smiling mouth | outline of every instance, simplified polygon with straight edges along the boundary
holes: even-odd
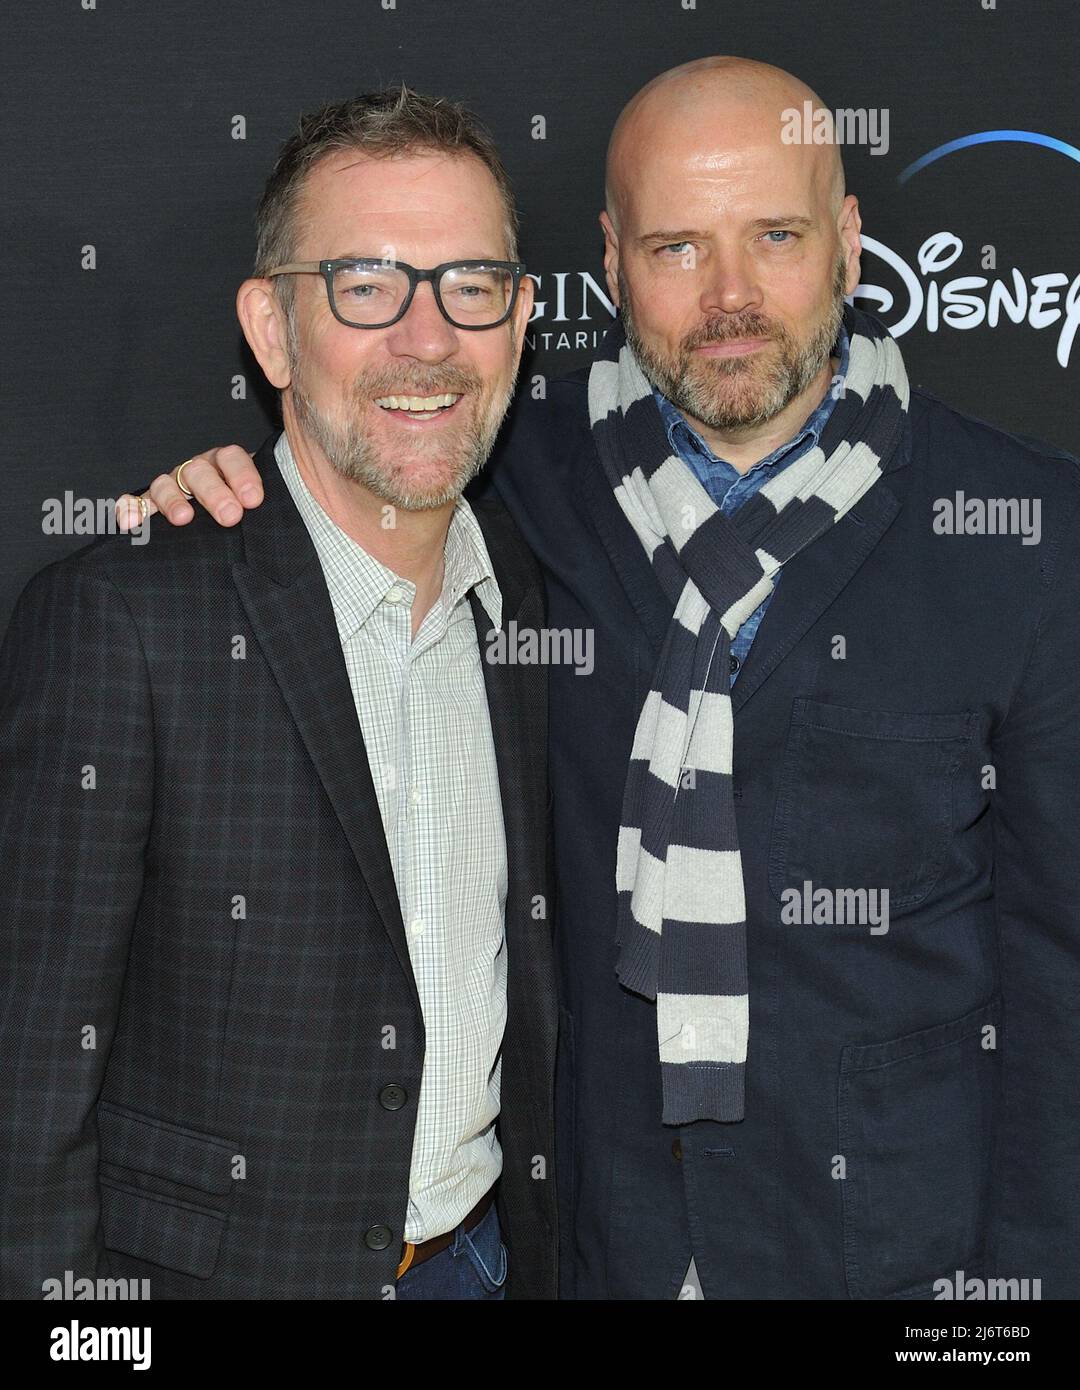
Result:
[[[461,397],[459,393],[445,393],[439,395],[423,397],[403,395],[392,395],[376,398],[375,403],[384,410],[398,412],[416,419],[430,419],[453,407]]]

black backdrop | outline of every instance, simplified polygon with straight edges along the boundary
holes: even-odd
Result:
[[[601,268],[602,157],[613,118],[632,92],[660,69],[716,51],[763,58],[800,74],[831,107],[887,111],[888,150],[855,145],[844,151],[849,191],[859,194],[869,251],[863,262],[864,303],[899,333],[911,378],[957,406],[1010,430],[1080,449],[1077,393],[1080,305],[1080,117],[1076,81],[1080,10],[1074,0],[312,0],[6,0],[0,20],[3,210],[3,486],[0,490],[0,631],[25,578],[87,537],[42,530],[48,499],[108,499],[210,443],[262,441],[272,409],[233,318],[234,289],[251,268],[253,209],[277,148],[304,108],[397,80],[467,101],[493,128],[519,192],[524,221],[523,256],[541,282],[525,377],[574,369],[608,319]],[[962,144],[912,174],[909,166],[954,140]],[[937,317],[948,287],[973,298]],[[1019,307],[1017,324],[1000,307],[1001,281]]]

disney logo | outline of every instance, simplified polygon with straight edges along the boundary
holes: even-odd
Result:
[[[918,249],[916,269],[911,267],[892,248],[864,234],[861,245],[897,273],[907,296],[907,306],[890,321],[897,299],[887,287],[860,282],[851,298],[869,302],[896,339],[920,322],[933,334],[943,326],[968,331],[984,324],[993,329],[1006,319],[1040,331],[1059,324],[1055,357],[1060,367],[1067,367],[1080,321],[1080,274],[1071,279],[1065,272],[1047,272],[1027,277],[1014,266],[1007,276],[963,275],[944,281],[933,279],[952,267],[964,252],[963,240],[945,230],[929,236]]]

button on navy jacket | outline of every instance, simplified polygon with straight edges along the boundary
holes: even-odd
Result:
[[[672,609],[605,481],[588,429],[586,373],[549,384],[547,400],[518,402],[490,475],[545,571],[549,627],[594,630],[594,671],[586,676],[567,664],[550,669],[551,775],[558,883],[557,937],[562,1001],[557,1112],[563,1298],[674,1298],[693,1253],[706,1298],[935,1298],[942,1280],[1037,1279],[1042,1298],[1080,1297],[1080,618],[1080,462],[1059,450],[996,430],[915,389],[902,445],[885,474],[841,522],[789,562],[732,693],[735,731],[734,786],[748,910],[750,1018],[745,1120],[663,1127],[654,1006],[616,983],[615,856],[627,757]],[[782,920],[781,893],[818,887],[889,889],[889,928]],[[1038,498],[1042,535],[942,534],[936,502]]]

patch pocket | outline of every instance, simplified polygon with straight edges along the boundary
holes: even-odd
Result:
[[[100,1102],[97,1108],[104,1244],[106,1248],[204,1279],[213,1275],[233,1193],[232,1161],[239,1148],[223,1138],[172,1124],[110,1102]]]
[[[1001,1002],[997,997],[962,1018],[881,1043],[848,1045],[842,1048],[838,1092],[838,1152],[844,1159],[845,1175],[841,1182],[844,1260],[848,1292],[853,1299],[932,1298],[937,1279],[953,1280],[957,1270],[978,1276],[984,1273],[990,1159],[999,1074]]]
[[[954,783],[965,747],[977,726],[974,712],[930,714],[858,710],[805,699],[794,700],[769,853],[769,884],[775,898],[809,880],[815,887],[888,889],[890,913],[909,909],[924,900],[942,873],[952,834]]]

